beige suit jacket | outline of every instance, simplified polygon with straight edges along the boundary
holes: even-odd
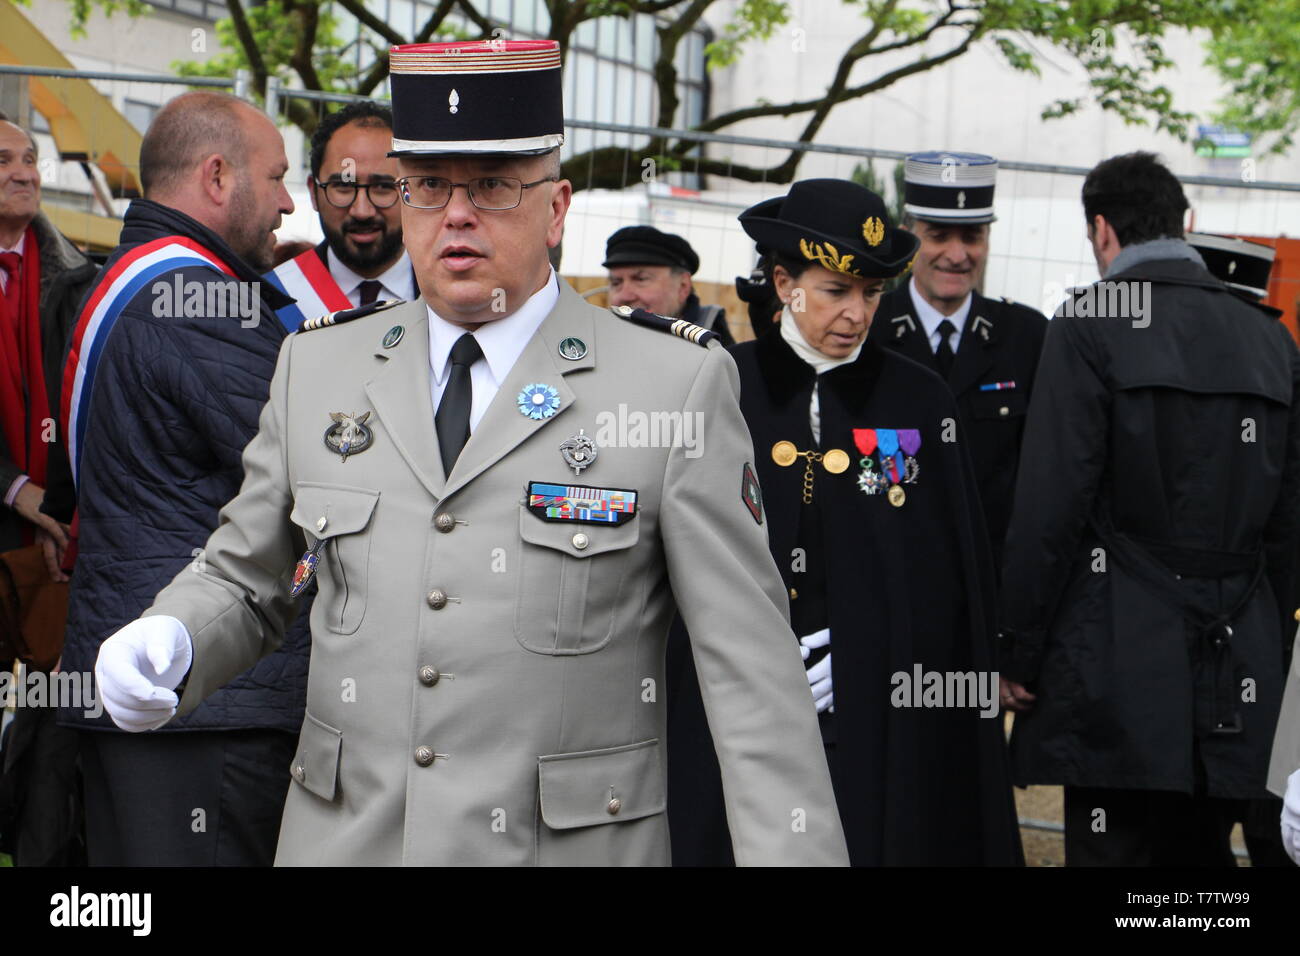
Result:
[[[692,636],[704,702],[719,754],[736,857],[740,864],[845,864],[847,856],[805,673],[789,625],[785,592],[766,547],[766,531],[743,500],[742,473],[755,452],[738,406],[738,376],[729,354],[631,323],[586,304],[561,281],[561,298],[521,354],[448,476],[442,474],[431,400],[427,308],[419,302],[286,339],[257,435],[245,451],[246,480],[205,547],[201,571],[182,571],[147,613],[178,617],[193,635],[194,661],[181,702],[180,714],[274,648],[295,611],[288,584],[305,545],[322,537],[307,706],[278,845],[277,864],[668,864],[669,847],[665,807],[664,640],[676,603]],[[529,481],[636,490],[636,517],[622,525],[543,521],[524,506]],[[333,412],[368,413],[374,443],[344,460],[322,440]],[[688,415],[703,428],[693,449],[636,431],[634,412]],[[555,387],[559,412],[541,421],[521,415],[516,397],[530,383]],[[575,479],[558,446],[581,429],[602,445],[594,463]],[[562,358],[559,343],[572,336],[587,346],[582,359]],[[399,344],[384,348],[385,332],[404,328]]]

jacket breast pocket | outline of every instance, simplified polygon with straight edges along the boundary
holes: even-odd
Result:
[[[668,835],[664,814],[666,803],[662,749],[658,738],[622,746],[575,753],[547,755],[539,758],[539,794],[538,863],[542,865],[664,865],[668,863]]]
[[[290,519],[305,531],[309,545],[321,542],[316,576],[319,592],[314,608],[329,630],[339,634],[353,634],[359,628],[365,612],[371,539],[368,529],[379,495],[379,491],[319,483],[299,482]]]
[[[521,505],[519,515],[520,547],[515,629],[518,642],[532,652],[555,655],[577,655],[601,650],[611,639],[616,613],[626,588],[631,552],[639,537],[640,515],[621,525],[541,520]]]

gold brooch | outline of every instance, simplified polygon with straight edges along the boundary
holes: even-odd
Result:
[[[804,239],[800,239],[800,251],[806,259],[817,262],[827,269],[849,275],[861,275],[858,271],[850,266],[855,255],[850,254],[840,255],[835,247],[829,242],[823,243],[814,242]]]
[[[870,217],[863,223],[862,230],[863,236],[867,243],[873,247],[879,245],[884,237],[885,229],[883,221],[876,217]]]

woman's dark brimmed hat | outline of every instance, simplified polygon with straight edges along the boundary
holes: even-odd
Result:
[[[869,278],[890,278],[907,271],[920,245],[913,233],[894,227],[881,197],[857,183],[836,179],[808,179],[793,184],[788,195],[758,203],[738,216],[743,229],[758,245],[760,252],[774,252],[846,275]]]

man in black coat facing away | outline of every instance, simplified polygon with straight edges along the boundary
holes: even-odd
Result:
[[[989,254],[997,160],[984,154],[937,151],[908,155],[904,165],[904,226],[922,241],[908,281],[883,296],[870,333],[871,339],[939,373],[956,399],[964,437],[972,462],[993,553],[995,569],[999,567],[1014,494],[1016,473],[1026,415],[1047,324],[1043,315],[1034,308],[1006,299],[991,299],[978,292]]]
[[[1003,703],[1017,711],[1011,753],[1017,785],[1064,784],[1067,865],[1234,865],[1228,835],[1243,800],[1262,796],[1283,681],[1283,597],[1290,579],[1300,481],[1300,355],[1283,325],[1215,280],[1182,237],[1187,202],[1176,178],[1151,153],[1132,153],[1102,162],[1086,178],[1082,195],[1088,233],[1103,281],[1075,292],[1050,324],[1029,416],[1004,564],[1003,625]]]

